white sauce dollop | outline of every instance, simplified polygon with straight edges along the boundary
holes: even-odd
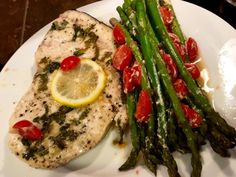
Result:
[[[218,73],[216,73],[217,81],[218,81],[217,85],[211,93],[212,98],[212,102],[215,108],[227,121],[230,125],[236,128],[236,38],[235,38],[226,42],[224,45],[221,49],[218,56],[219,57],[218,64]],[[212,84],[215,85],[215,83]]]

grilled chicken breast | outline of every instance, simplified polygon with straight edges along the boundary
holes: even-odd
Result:
[[[102,138],[106,133],[113,119],[120,127],[125,126],[127,119],[126,110],[121,98],[122,92],[119,74],[115,70],[111,65],[111,59],[115,51],[115,47],[112,35],[112,29],[87,14],[76,11],[67,11],[59,16],[59,18],[54,21],[51,28],[38,48],[35,55],[37,66],[37,71],[35,75],[31,86],[28,91],[22,98],[17,105],[15,111],[10,120],[9,135],[9,147],[13,153],[33,167],[38,168],[54,168],[64,164],[93,148]],[[59,68],[61,60],[72,55],[78,55],[82,58],[87,58],[96,61],[104,70],[108,79],[105,89],[98,99],[93,103],[85,107],[79,108],[72,108],[61,105],[52,99],[49,87],[54,73]],[[36,141],[30,141],[20,136],[12,127],[17,122],[21,120],[29,120],[42,130],[43,134],[43,139]]]

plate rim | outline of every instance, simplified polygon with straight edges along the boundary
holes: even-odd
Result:
[[[13,64],[15,59],[13,58],[20,52],[24,49],[26,45],[27,45],[33,40],[34,40],[39,37],[43,39],[43,38],[50,26],[52,22],[50,22],[50,23],[46,25],[39,30],[34,34],[27,40],[21,45],[8,61],[2,69],[2,70],[0,74],[0,83],[1,81],[1,76],[5,74],[5,72],[4,72],[7,68]],[[215,16],[219,21],[219,19],[229,26],[230,27],[234,30],[236,30],[233,27],[224,20],[215,14],[211,12],[210,11],[199,6],[185,1],[175,0],[171,0],[174,1],[180,1],[180,3],[186,3],[195,6],[195,8],[198,8],[207,12],[208,13],[210,12],[210,14]],[[88,7],[90,7],[94,5],[96,5],[96,3],[104,3],[110,0],[102,0],[104,1],[100,1],[78,8],[78,10]],[[94,175],[85,175],[91,177]],[[120,0],[115,0],[118,1],[122,1]],[[86,176],[84,175],[82,174],[82,176]],[[12,113],[14,111],[13,109]],[[1,177],[1,172],[0,175]],[[41,39],[40,41],[42,41]]]

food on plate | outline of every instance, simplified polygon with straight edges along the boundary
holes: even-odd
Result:
[[[15,111],[10,120],[10,124],[8,141],[11,151],[31,166],[37,168],[53,168],[64,164],[88,151],[100,142],[114,119],[118,127],[125,127],[127,120],[126,110],[122,100],[122,93],[119,74],[111,64],[111,60],[116,48],[114,42],[111,28],[85,13],[71,10],[60,15],[52,24],[51,28],[46,35],[37,50],[35,55],[37,70],[31,86],[25,95],[21,99],[17,105]]]
[[[134,168],[139,160],[141,155],[145,165],[150,171],[156,175],[159,164],[166,166],[169,176],[176,177],[180,176],[176,162],[172,153],[178,151],[183,154],[187,153],[191,153],[191,165],[192,169],[191,174],[192,177],[200,177],[202,169],[201,153],[201,148],[208,140],[212,149],[222,157],[230,157],[229,149],[235,148],[236,144],[236,130],[232,127],[214,110],[207,97],[197,82],[200,76],[200,70],[195,62],[198,60],[198,46],[196,41],[192,37],[186,38],[181,29],[170,1],[158,0],[125,0],[123,4],[117,8],[121,21],[111,17],[110,23],[114,26],[113,33],[115,40],[120,46],[115,53],[120,53],[120,49],[124,46],[129,49],[129,56],[134,56],[127,61],[127,55],[123,54],[118,57],[113,57],[113,66],[123,74],[123,91],[126,95],[127,105],[132,147],[130,154],[119,170],[124,171]],[[134,65],[138,66],[139,70],[133,71]]]
[[[94,61],[90,59],[81,59],[80,64],[73,69],[69,71],[58,70],[52,80],[52,83],[50,88],[52,97],[58,102],[64,105],[71,107],[78,107],[85,106],[97,100],[106,85],[106,75],[101,66]]]

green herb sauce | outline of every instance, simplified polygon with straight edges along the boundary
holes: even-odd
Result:
[[[54,62],[50,61],[47,57],[43,57],[45,58],[42,58],[39,64],[43,64],[46,66],[42,69],[44,70],[40,73],[36,73],[35,76],[35,78],[39,77],[40,79],[40,83],[38,89],[38,91],[43,91],[47,90],[48,76],[49,73],[53,73],[56,70],[60,68],[60,63],[58,62]]]
[[[56,22],[58,21],[53,22],[53,23],[50,30],[52,31],[55,30],[64,30],[66,27],[68,23],[68,21],[64,20],[60,23]]]
[[[78,132],[75,131],[70,129],[71,124],[67,123],[65,123],[65,120],[66,114],[75,109],[65,106],[61,106],[58,110],[58,111],[49,115],[48,114],[48,107],[49,106],[45,105],[45,112],[42,116],[38,117],[35,117],[32,121],[42,125],[42,129],[41,130],[43,134],[43,138],[50,130],[50,126],[51,126],[53,122],[58,124],[62,126],[61,127],[59,131],[59,134],[55,137],[50,137],[50,138],[58,148],[62,149],[66,147],[65,145],[65,141],[75,141],[78,136]],[[43,139],[36,141],[31,141],[24,138],[22,138],[21,141],[23,145],[27,147],[26,151],[23,155],[24,159],[28,160],[35,157],[35,155],[43,156],[48,154],[48,149],[42,145]]]

